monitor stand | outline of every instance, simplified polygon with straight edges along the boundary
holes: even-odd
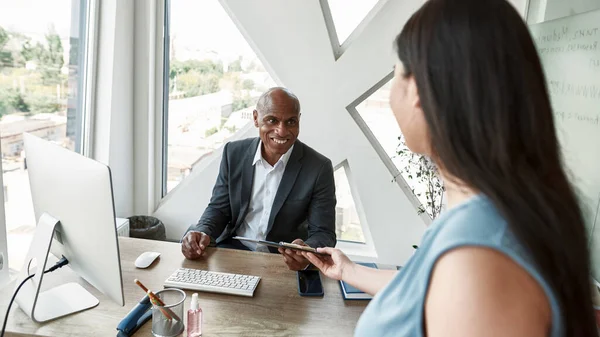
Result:
[[[16,297],[16,301],[21,309],[34,321],[38,323],[49,321],[69,314],[79,312],[97,306],[100,301],[79,284],[74,282],[63,284],[41,292],[40,290],[44,274],[42,271],[52,267],[46,265],[55,229],[61,222],[45,212],[40,218],[23,267],[16,282],[16,287],[30,274],[29,269],[33,260],[37,261],[37,270],[35,276],[24,284]]]

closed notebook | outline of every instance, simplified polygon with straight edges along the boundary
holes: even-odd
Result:
[[[368,300],[373,299],[371,295],[361,291],[358,289],[343,281],[340,281],[340,285],[343,296],[345,300]],[[379,264],[373,263],[357,262],[357,264],[372,268],[381,269],[399,269],[400,267]]]

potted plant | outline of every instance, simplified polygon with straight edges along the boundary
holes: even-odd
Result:
[[[399,143],[397,150],[397,155],[401,160],[403,164],[399,169],[405,178],[413,193],[418,198],[421,203],[417,210],[419,215],[425,212],[433,219],[437,218],[443,210],[444,202],[444,189],[443,180],[439,177],[437,167],[428,157],[414,153],[407,147],[403,136],[398,137]]]

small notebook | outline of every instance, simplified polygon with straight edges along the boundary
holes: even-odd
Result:
[[[340,287],[342,292],[342,296],[343,296],[345,300],[368,300],[373,299],[371,295],[361,291],[358,289],[343,281],[340,281]],[[400,267],[371,263],[361,262],[356,263],[370,268],[383,269],[388,269],[392,270],[395,269],[399,270]]]

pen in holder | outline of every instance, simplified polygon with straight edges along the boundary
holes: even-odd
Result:
[[[172,337],[177,336],[183,332],[184,328],[184,323],[182,319],[183,315],[184,303],[187,295],[182,290],[174,288],[168,288],[156,292],[155,294],[148,290],[149,297],[152,304],[152,334],[157,337]]]
[[[155,300],[156,302],[155,306],[162,306],[164,307],[165,305],[159,297],[158,297],[137,279],[133,281],[145,292],[146,292],[153,304]],[[182,320],[179,316],[175,314],[167,308],[162,308],[164,309],[160,311],[165,311],[165,316],[170,319]]]
[[[166,319],[171,320],[175,319],[174,318],[174,317],[170,315],[164,307],[164,304],[159,301],[157,297],[149,290],[148,291],[148,296],[153,306],[153,308],[157,308],[164,315]]]

